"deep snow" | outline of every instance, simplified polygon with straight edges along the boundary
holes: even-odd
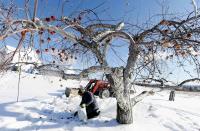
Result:
[[[107,131],[105,130],[114,131],[153,131],[200,131],[200,93],[184,92],[176,92],[175,102],[168,101],[169,90],[159,91],[159,89],[155,89],[155,95],[146,97],[143,101],[137,104],[133,110],[134,123],[130,125],[120,125],[115,121],[116,113],[116,101],[114,98],[102,99],[97,98],[98,103],[102,114],[98,117],[87,121],[87,123],[80,121],[75,117],[73,117],[73,113],[77,110],[81,99],[79,96],[66,98],[64,94],[65,87],[79,87],[80,85],[84,86],[88,81],[84,81],[68,80],[66,81],[59,78],[22,73],[22,76],[20,86],[20,93],[19,102],[16,102],[17,94],[17,88],[18,74],[14,72],[9,72],[2,75],[0,79],[0,131],[24,131],[31,130],[54,131],[66,131],[70,130],[77,131]],[[150,90],[150,88],[135,87],[138,93],[144,90]]]

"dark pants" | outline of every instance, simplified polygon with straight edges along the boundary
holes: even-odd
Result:
[[[90,113],[87,113],[87,118],[90,119],[96,117],[101,113],[99,112],[101,111],[97,110]]]

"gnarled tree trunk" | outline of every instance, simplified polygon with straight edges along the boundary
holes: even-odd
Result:
[[[121,124],[131,124],[133,122],[132,111],[132,103],[130,99],[130,91],[129,93],[125,93],[124,90],[125,90],[124,77],[124,73],[123,75],[124,68],[122,67],[118,68],[114,68],[111,74],[107,75],[107,77],[109,81],[110,82],[116,98],[117,102],[117,121]]]
[[[125,111],[123,107],[122,109],[118,103],[117,104],[117,122],[121,123],[122,124],[129,124],[133,123],[132,108],[132,101],[131,103],[130,99],[126,99],[128,100],[125,100],[127,104],[126,106],[126,110]]]
[[[134,68],[135,63],[137,59],[137,57],[139,53],[137,49],[138,49],[135,45],[133,41],[134,40],[132,40],[129,46],[129,55],[127,64],[125,68],[123,67],[113,68],[111,74],[107,75],[107,78],[111,84],[111,86],[113,89],[117,102],[117,121],[121,124],[129,124],[133,123],[132,108],[132,102],[130,98],[130,94],[131,84],[132,83],[131,78]]]

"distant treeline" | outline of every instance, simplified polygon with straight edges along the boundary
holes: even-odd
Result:
[[[161,86],[160,84],[156,84],[144,83],[135,83],[135,85],[149,87],[160,88],[173,90],[188,91],[193,91],[200,92],[200,85],[187,85],[177,86],[167,85]]]

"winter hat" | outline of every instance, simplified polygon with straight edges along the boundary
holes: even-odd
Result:
[[[78,93],[79,94],[83,94],[85,91],[85,89],[83,88],[79,88]]]

